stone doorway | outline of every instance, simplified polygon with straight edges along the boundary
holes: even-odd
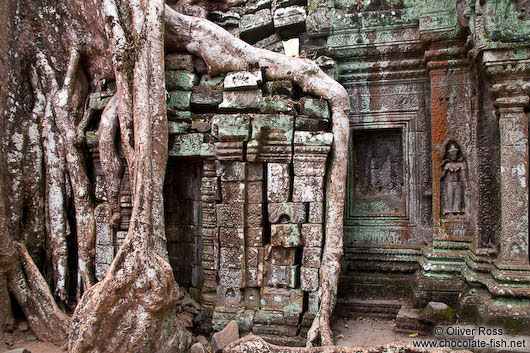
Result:
[[[200,255],[202,246],[199,235],[201,215],[201,195],[200,191],[202,168],[202,162],[191,160],[170,160],[167,167],[164,193],[165,213],[169,260],[178,284],[187,289],[200,287],[201,260]]]

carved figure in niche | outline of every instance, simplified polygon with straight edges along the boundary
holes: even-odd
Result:
[[[442,164],[440,179],[442,182],[442,199],[442,214],[445,216],[451,216],[464,215],[466,202],[465,198],[468,193],[468,185],[467,166],[460,147],[456,142],[450,141],[446,146],[445,158]]]

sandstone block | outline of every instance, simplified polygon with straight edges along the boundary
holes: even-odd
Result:
[[[261,309],[264,310],[279,311],[291,313],[301,313],[303,309],[303,292],[299,289],[289,289],[279,288],[261,287]]]
[[[224,80],[224,90],[241,90],[256,89],[263,81],[262,75],[261,71],[252,72],[244,71],[237,72],[232,72],[227,74]]]
[[[299,224],[272,224],[271,227],[271,246],[293,247],[297,247],[302,246],[302,239]]]
[[[247,228],[246,245],[248,247],[259,247],[263,246],[263,228],[259,227],[255,228]]]
[[[300,279],[300,286],[302,290],[307,291],[314,291],[318,290],[319,286],[319,269],[315,268],[311,268],[303,267],[301,268]]]
[[[308,222],[311,223],[323,223],[324,214],[323,203],[324,202],[310,202],[309,205],[309,213]]]
[[[222,247],[231,247],[236,248],[243,249],[244,243],[245,242],[244,237],[244,232],[243,228],[223,227],[219,227],[219,242]]]
[[[247,190],[247,202],[250,204],[261,204],[263,201],[263,181],[253,181],[251,182],[247,182],[246,188]]]
[[[232,247],[229,248],[225,247],[220,247],[220,262],[221,268],[239,269],[245,266],[244,250],[240,248],[236,248]]]
[[[213,111],[217,109],[218,105],[222,102],[223,98],[222,90],[214,87],[204,86],[197,86],[193,88],[190,100],[191,107],[197,110],[202,111]]]
[[[261,204],[248,204],[247,207],[247,218],[246,222],[247,226],[251,228],[262,227],[263,225],[263,205]]]
[[[286,248],[277,246],[273,246],[271,250],[270,255],[271,264],[278,266],[290,266],[295,264],[296,248]]]
[[[184,70],[192,72],[194,68],[193,61],[193,56],[186,54],[168,54],[165,58],[165,70]]]
[[[220,331],[215,333],[212,337],[211,346],[212,352],[216,353],[220,352],[229,344],[239,339],[239,330],[238,325],[236,321],[231,321],[224,329]]]
[[[253,89],[255,90],[235,91],[223,91],[223,100],[219,106],[219,110],[229,112],[248,111],[257,111],[259,108],[260,102],[262,98],[262,93],[260,89]]]
[[[300,98],[301,112],[302,115],[306,115],[313,118],[318,118],[324,120],[329,120],[330,114],[328,104],[326,100],[306,97]]]
[[[244,181],[246,178],[246,167],[245,163],[241,162],[222,162],[220,166],[220,176],[222,181]]]
[[[298,266],[285,266],[269,265],[266,274],[265,281],[265,285],[271,287],[279,287],[296,288],[298,283]]]
[[[227,204],[220,204],[216,205],[217,219],[219,226],[233,228],[244,227],[244,203],[229,203]]]
[[[233,269],[221,268],[219,271],[219,284],[224,287],[241,288],[245,286],[245,275],[243,269]]]
[[[321,261],[321,257],[322,249],[319,247],[309,247],[305,246],[303,250],[302,263],[303,267],[314,268],[320,268]]]
[[[321,224],[303,224],[301,232],[304,246],[309,247],[321,247],[322,245],[323,230]]]
[[[193,86],[197,85],[199,81],[197,76],[190,72],[178,70],[170,70],[165,72],[166,89],[169,91],[175,90],[179,90],[190,91],[193,87]]]
[[[244,40],[250,43],[254,43],[273,34],[274,32],[273,22],[272,15],[270,9],[266,9],[260,10],[253,14],[249,14],[242,16],[240,23],[240,37]]]
[[[281,202],[283,203],[268,203],[268,214],[270,223],[280,223],[286,221],[293,223],[304,223],[306,219],[306,211],[304,203]]]
[[[191,92],[187,91],[177,91],[179,90],[175,91],[169,92],[169,98],[166,104],[167,109],[186,110],[188,110],[190,107]]]
[[[222,199],[224,203],[237,202],[245,201],[246,193],[246,184],[238,181],[222,181],[221,184],[222,195]]]
[[[267,163],[267,198],[269,202],[285,202],[288,200],[290,191],[290,179],[289,166],[288,164],[272,163]]]
[[[293,184],[293,201],[298,202],[314,202],[323,200],[324,177],[300,176],[295,176]]]

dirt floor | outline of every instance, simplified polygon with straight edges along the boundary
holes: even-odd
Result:
[[[395,331],[395,322],[392,320],[385,320],[359,317],[345,319],[341,318],[334,321],[332,328],[335,336],[335,344],[345,346],[372,347],[399,341],[411,344],[415,341],[422,340],[431,340],[435,338],[434,336],[418,336],[413,333],[399,333]],[[12,346],[0,343],[0,352],[4,352],[18,348],[25,348],[32,353],[64,353],[65,351],[55,345],[48,343],[39,342],[33,334],[27,329],[23,331],[16,329],[11,337]],[[509,336],[505,335],[504,338],[508,340],[515,340],[524,341],[526,347],[518,349],[494,349],[484,350],[484,352],[530,352],[530,336]],[[489,343],[491,338],[499,340],[501,337],[480,337]]]

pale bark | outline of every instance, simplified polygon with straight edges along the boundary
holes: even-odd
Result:
[[[332,129],[334,140],[331,155],[330,171],[326,184],[326,214],[325,241],[320,276],[322,292],[320,309],[308,334],[307,345],[311,346],[320,337],[322,345],[331,345],[333,341],[330,326],[330,315],[335,305],[340,269],[340,261],[343,251],[343,223],[346,188],[347,156],[349,133],[349,99],[346,90],[338,83],[328,76],[311,60],[294,58],[254,47],[234,37],[225,30],[206,20],[181,14],[166,6],[166,34],[169,38],[166,42],[184,46],[188,52],[203,58],[209,68],[210,73],[244,70],[255,66],[266,68],[265,77],[274,80],[288,79],[296,82],[304,91],[328,100],[332,111]]]
[[[63,303],[67,298],[66,288],[67,272],[67,244],[66,239],[68,234],[65,199],[66,189],[65,167],[66,163],[64,156],[63,141],[54,127],[54,123],[51,102],[47,101],[37,74],[37,69],[31,68],[30,77],[34,94],[34,114],[39,115],[39,127],[42,134],[42,145],[44,157],[45,182],[45,205],[44,209],[46,230],[49,253],[52,263],[55,294]]]
[[[133,351],[160,352],[180,352],[189,347],[191,337],[176,317],[175,308],[179,290],[167,259],[164,234],[162,191],[167,158],[167,125],[165,100],[163,29],[164,3],[160,0],[144,3],[131,0],[132,22],[132,37],[138,38],[135,58],[114,55],[114,61],[119,99],[118,113],[120,117],[121,136],[126,142],[130,137],[130,117],[133,117],[134,145],[127,153],[130,166],[133,209],[128,234],[104,279],[86,292],[76,309],[70,333],[69,352],[129,352]],[[112,0],[105,0],[104,4],[108,35],[114,47],[126,48],[132,43],[120,42],[125,39],[116,5]],[[131,76],[122,70],[132,70]]]
[[[52,94],[52,106],[54,111],[55,121],[63,139],[66,157],[66,164],[71,183],[74,198],[75,216],[78,239],[78,255],[79,273],[82,280],[83,290],[89,289],[95,283],[93,263],[95,242],[94,206],[90,191],[90,181],[86,173],[86,163],[83,151],[76,147],[76,135],[75,118],[78,108],[84,100],[84,94],[78,91],[80,88],[79,71],[80,48],[73,48],[62,88],[58,88],[56,77],[45,56],[41,53],[37,54],[38,64],[45,75]]]
[[[28,253],[23,243],[15,243],[18,256],[18,263],[16,268],[9,273],[9,286],[10,290],[23,310],[29,325],[31,329],[40,340],[51,342],[60,346],[64,346],[67,340],[70,323],[69,317],[57,306],[52,294],[44,278]]]
[[[119,124],[118,115],[118,95],[114,95],[105,108],[100,119],[99,130],[99,151],[101,166],[103,171],[105,188],[107,199],[111,207],[112,212],[111,221],[113,228],[118,229],[120,218],[120,204],[119,200],[120,192],[121,179],[123,175],[123,167],[117,151],[116,144]]]

